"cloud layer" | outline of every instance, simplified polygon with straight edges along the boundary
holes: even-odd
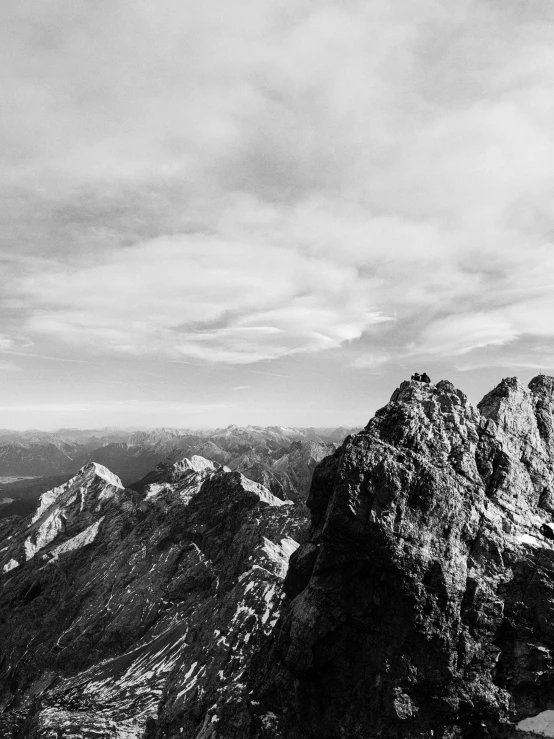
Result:
[[[371,326],[385,319],[372,309],[372,280],[360,276],[355,268],[288,248],[264,244],[233,242],[199,236],[178,236],[170,238],[160,238],[118,251],[101,264],[30,276],[12,285],[14,292],[24,304],[32,304],[35,308],[26,325],[30,332],[62,339],[75,345],[91,346],[100,354],[112,351],[134,354],[165,354],[241,364],[301,352],[336,348],[346,341],[357,339]]]
[[[239,365],[333,349],[345,351],[344,365],[377,371],[413,356],[456,363],[530,363],[552,354],[553,323],[554,143],[554,10],[545,0],[494,2],[423,0],[271,3],[267,0],[213,0],[194,7],[172,0],[133,4],[25,0],[11,8],[0,39],[0,90],[7,104],[1,125],[2,285],[0,350],[10,348],[11,337],[23,337],[56,351],[103,355],[160,356]]]

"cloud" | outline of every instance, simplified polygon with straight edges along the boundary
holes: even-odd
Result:
[[[14,344],[14,342],[12,338],[4,334],[0,334],[0,351],[3,351],[11,348]]]
[[[540,359],[530,360],[529,351],[549,355],[549,349],[543,345],[544,340],[554,338],[554,327],[551,320],[554,309],[554,298],[548,294],[529,300],[514,302],[494,308],[486,312],[478,311],[470,313],[452,315],[430,322],[422,332],[419,341],[408,346],[409,353],[442,356],[457,356],[467,354],[479,349],[515,345],[522,354],[518,359],[504,354],[502,361],[507,364],[517,363],[523,366],[535,366]],[[493,363],[499,362],[498,357],[491,354],[490,359]],[[544,272],[548,271],[549,263],[544,263]]]
[[[42,354],[37,354],[33,352],[5,350],[7,354],[28,358],[37,358],[42,360],[45,359],[50,361],[76,363],[81,364],[86,363],[86,360],[67,357],[63,357],[53,356]]]
[[[172,0],[136,6],[120,1],[100,5],[25,0],[12,8],[0,34],[0,89],[7,104],[0,131],[4,145],[0,184],[2,242],[17,252],[1,275],[6,332],[29,332],[35,341],[90,353],[165,356],[181,362],[242,364],[340,348],[348,352],[347,364],[376,366],[383,331],[392,361],[419,354],[440,359],[475,353],[479,361],[515,347],[527,354],[551,336],[554,213],[553,138],[554,28],[548,4],[413,0],[314,4],[304,0],[287,7],[264,0],[214,0],[195,7]]]
[[[507,321],[498,315],[482,313],[473,313],[464,315],[453,316],[432,322],[422,333],[421,343],[414,348],[415,353],[453,356],[465,354],[475,349],[488,346],[505,344],[517,338],[517,334]]]
[[[362,355],[353,360],[351,366],[355,368],[366,369],[375,369],[384,365],[390,360],[390,355],[386,354],[365,354],[367,355]]]
[[[239,386],[236,386],[232,388],[232,390],[237,391],[248,389],[251,386],[247,385],[243,385]]]
[[[161,238],[119,251],[102,264],[26,277],[12,285],[13,297],[34,306],[26,327],[28,331],[91,348],[100,353],[111,351],[133,354],[162,354],[241,364],[302,352],[334,348],[361,336],[365,330],[386,319],[371,305],[372,280],[359,275],[355,268],[293,250],[265,244],[226,242],[216,238],[183,235],[170,238]]]
[[[200,414],[217,409],[230,408],[228,404],[204,403],[194,403],[149,401],[128,400],[124,401],[89,401],[44,403],[24,403],[11,405],[7,404],[0,406],[0,411],[7,413],[57,414],[66,414],[95,412],[144,415],[150,413],[165,413],[169,415],[184,414]]]

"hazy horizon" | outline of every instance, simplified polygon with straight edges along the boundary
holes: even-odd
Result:
[[[396,385],[392,386],[388,396],[372,410],[365,413],[361,411],[359,415],[365,417],[364,421],[358,423],[346,422],[335,422],[319,424],[310,424],[302,423],[290,424],[274,422],[260,423],[251,422],[236,423],[232,420],[228,423],[204,424],[200,423],[193,425],[182,424],[176,425],[160,424],[156,425],[142,424],[117,425],[109,424],[86,426],[87,425],[59,426],[0,426],[0,432],[29,432],[36,431],[50,433],[62,431],[94,432],[103,431],[125,432],[138,431],[150,432],[156,430],[201,432],[223,430],[235,425],[240,428],[251,427],[267,428],[274,427],[280,427],[296,429],[304,429],[313,428],[317,431],[325,429],[329,430],[341,428],[360,428],[366,425],[378,409],[388,402],[393,392],[403,379],[409,379],[405,376]],[[510,377],[514,375],[503,375],[498,381],[485,388],[481,394],[474,397],[468,397],[475,406],[483,397],[506,377]],[[518,377],[519,381],[525,385],[539,373],[533,373],[524,377]],[[463,387],[455,386],[461,390],[465,392]],[[439,382],[438,377],[433,382]],[[142,412],[142,407],[136,409]]]
[[[250,428],[254,428],[267,429],[271,428],[296,430],[301,431],[311,429],[318,431],[331,431],[343,428],[359,428],[356,426],[349,426],[342,424],[335,426],[285,426],[276,424],[264,426],[253,424],[248,424],[244,426],[239,426],[235,424],[229,424],[228,426],[222,427],[213,427],[209,426],[192,428],[188,427],[164,427],[130,426],[124,427],[113,426],[88,428],[82,427],[62,427],[50,429],[28,428],[22,429],[0,428],[0,435],[4,432],[14,432],[29,433],[37,431],[41,433],[72,432],[76,432],[84,434],[88,433],[107,432],[135,432],[174,431],[196,433],[194,432],[224,431],[230,428],[237,428],[241,429]]]
[[[495,2],[418,0],[272,3],[267,0],[213,0],[194,6],[173,0],[134,4],[24,0],[4,8],[0,47],[3,114],[0,126],[0,426],[13,429],[114,426],[223,428],[228,425],[362,426],[414,370],[451,381],[476,402],[505,376],[517,375],[525,382],[540,370],[554,374],[554,197],[554,6],[545,0]]]

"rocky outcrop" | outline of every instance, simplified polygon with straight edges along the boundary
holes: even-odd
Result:
[[[492,738],[553,736],[554,682],[554,379],[539,375],[526,389],[514,378],[506,379],[475,408],[449,381],[432,385],[405,381],[362,432],[347,438],[340,449],[316,468],[308,501],[312,521],[307,539],[293,555],[285,583],[286,601],[270,645],[263,648],[250,684],[254,698],[248,708],[254,736],[293,739],[370,739]]]
[[[292,503],[280,500],[260,485],[199,457],[159,467],[134,491],[123,487],[117,477],[98,464],[88,465],[65,485],[44,494],[35,515],[18,527],[15,523],[0,556],[0,654],[0,736],[25,739],[141,737],[164,731],[193,736],[202,728],[207,738],[212,727],[239,719],[246,696],[246,676],[253,653],[275,623],[281,601],[281,586],[303,519]],[[165,708],[158,724],[160,701]]]

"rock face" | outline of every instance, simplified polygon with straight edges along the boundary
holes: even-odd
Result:
[[[14,525],[0,552],[0,712],[0,736],[27,739],[141,737],[163,731],[193,737],[202,726],[206,738],[217,724],[242,720],[240,708],[246,699],[246,676],[253,653],[275,623],[281,600],[281,587],[290,555],[296,548],[297,532],[306,522],[293,503],[280,500],[259,484],[199,457],[158,468],[135,490],[125,489],[117,477],[99,464],[88,464],[70,482],[43,495],[36,513],[21,526]],[[165,708],[157,723],[160,700]]]
[[[263,647],[250,683],[254,698],[248,709],[253,727],[251,736],[293,739],[370,739],[492,738],[554,736],[554,378],[538,376],[524,389],[515,378],[506,379],[475,408],[447,381],[432,385],[405,381],[362,432],[347,438],[340,449],[316,468],[308,501],[311,514],[310,534],[292,557],[285,583],[287,598],[270,644]]]
[[[22,525],[12,522],[0,559],[0,691],[5,711],[0,722],[0,736],[41,739],[125,737],[129,739],[523,739],[554,736],[554,378],[539,376],[526,389],[514,378],[506,379],[475,408],[451,383],[404,382],[362,432],[353,435],[315,467],[309,498],[310,527],[302,521],[301,506],[279,499],[261,485],[201,457],[162,464],[129,491],[101,465],[86,465],[72,481],[44,495],[36,514]]]

